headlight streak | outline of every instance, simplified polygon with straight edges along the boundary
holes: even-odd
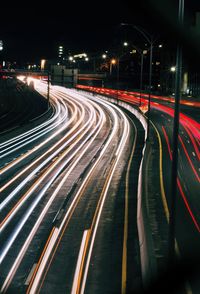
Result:
[[[86,125],[88,125],[87,130],[86,128],[84,132],[78,140],[80,141],[81,138],[88,132],[91,127],[91,126],[93,123],[92,119],[93,121],[95,117],[94,109],[92,107],[91,111],[92,115],[91,117],[84,126],[83,128],[85,128]],[[84,140],[82,144],[80,145],[79,146],[76,150],[75,155],[83,145],[89,138],[93,132],[90,132],[90,135],[86,138],[88,139]],[[69,151],[68,150],[59,158],[59,162],[65,155],[66,157],[66,155]],[[64,166],[72,159],[74,155],[73,155],[66,161]],[[71,145],[70,149],[72,149],[74,147],[75,143],[74,142],[73,146]],[[82,129],[81,129],[77,132],[80,133]],[[58,164],[56,163],[58,162],[54,162],[54,165]],[[83,118],[84,116],[84,111],[83,113]],[[69,139],[71,140],[74,138]],[[47,173],[49,173],[48,170]],[[30,192],[32,192],[31,190]],[[5,227],[5,224],[4,225]]]
[[[7,171],[18,163],[26,158],[30,155],[37,151],[46,144],[50,142],[50,140],[54,139],[54,138],[64,130],[65,130],[66,126],[67,125],[65,125],[60,128],[54,133],[45,140],[26,153],[22,155],[12,162],[11,162],[6,166],[4,167],[0,170],[1,174],[5,173]],[[65,118],[67,118],[66,116],[65,114]]]
[[[63,140],[63,139],[67,138],[68,134],[61,139],[49,149],[39,157],[26,167],[20,172],[5,184],[2,186],[0,190],[3,191],[19,178],[21,176],[33,166],[44,157],[48,155],[51,151],[56,148],[56,146],[60,144]],[[33,171],[32,176],[34,176],[38,170],[36,171],[37,170]],[[49,157],[48,159],[49,162],[52,158]],[[70,119],[69,124],[70,126],[71,120],[71,119]],[[28,180],[32,178],[30,176]],[[56,151],[54,154],[56,155]],[[18,187],[19,189],[19,184]],[[17,191],[18,192],[20,189]],[[48,163],[47,161],[46,163]],[[27,178],[26,179],[27,181]],[[22,186],[21,187],[22,189]]]
[[[66,105],[63,104],[59,102],[52,97],[52,107],[56,110],[54,110],[55,112],[52,117],[45,122],[23,133],[0,144],[0,149],[4,149],[0,153],[2,153],[8,150],[13,147],[13,143],[17,144],[17,142],[20,143],[19,140],[24,139],[29,139],[25,137],[34,135],[34,133],[38,132],[38,130],[42,129],[49,126],[53,126],[55,121],[56,124],[61,112],[61,104],[65,109],[67,112]],[[10,147],[8,146],[11,145]],[[8,149],[6,149],[7,147]]]
[[[34,174],[35,174],[44,166],[70,143],[84,130],[84,131],[78,139],[78,141],[86,134],[90,127],[93,122],[92,121],[93,116],[92,116],[85,125],[76,132],[72,137],[59,148],[49,157],[44,161],[31,173],[20,183],[20,185],[15,188],[0,205],[0,209],[3,209],[11,200],[16,194],[18,192],[22,189],[28,180],[31,179]],[[17,204],[12,212],[12,214],[8,214],[8,218],[6,217],[1,224],[1,230],[3,230],[18,210],[30,196],[45,178],[53,169],[56,165],[58,165],[63,158],[69,153],[77,143],[78,142],[75,142],[64,152],[60,156],[57,160],[53,162],[52,166],[48,168],[48,169],[36,182],[26,193]],[[70,131],[70,133],[74,133],[73,132],[79,125],[79,121]],[[84,118],[85,113],[83,110],[82,116],[80,120],[81,122]]]
[[[108,140],[107,141],[98,158],[94,163],[86,177],[80,187],[68,209],[59,227],[59,231],[56,231],[56,237],[55,235],[51,238],[53,238],[53,242],[48,246],[38,267],[34,279],[30,285],[28,290],[27,293],[35,293],[35,292],[38,287],[39,281],[40,281],[47,262],[49,259],[50,255],[59,236],[67,220],[83,189],[88,180],[107,149],[116,133],[118,128],[118,121],[116,113],[113,109],[113,105],[109,105],[109,103],[103,101],[97,100],[100,104],[104,105],[112,114],[114,118],[113,128]],[[108,183],[105,195],[105,198],[112,178],[112,177],[122,152],[127,139],[129,135],[130,128],[129,123],[126,117],[123,114],[123,118],[124,118],[126,122],[122,137],[118,148],[116,154],[117,152],[117,158],[116,156],[114,167]],[[59,191],[66,179],[64,177],[58,188],[56,192],[58,193]],[[103,208],[103,206],[105,199],[104,199],[103,203],[101,207]],[[115,107],[114,107],[116,111],[119,108]],[[80,95],[76,95],[77,97],[81,97]],[[101,212],[99,215],[99,219],[101,217],[100,216]],[[121,143],[122,141],[123,143],[122,145]]]
[[[62,166],[59,169],[54,175],[45,187],[44,187],[28,210],[23,218],[18,225],[14,231],[14,233],[12,234],[3,248],[1,252],[0,259],[0,263],[2,262],[6,255],[8,251],[17,237],[20,232],[22,228],[33,211],[34,209],[42,198],[47,190],[66,165],[75,155],[88,139],[88,136],[76,150],[74,155],[73,153],[70,158],[64,162]],[[3,230],[5,227],[11,219],[11,215],[9,218],[4,224],[2,228]],[[19,205],[12,215],[12,218],[19,208]],[[24,202],[24,200],[22,204],[20,203],[21,206]],[[32,193],[32,190],[29,192]],[[78,161],[75,162],[78,163]]]
[[[75,127],[73,127],[68,133],[55,144],[39,157],[25,168],[15,176],[3,186],[0,188],[0,192],[4,190],[17,179],[24,173],[40,160],[47,155],[52,151],[63,141],[75,130]],[[73,103],[72,105],[74,109],[74,112],[72,116],[65,125],[52,135],[42,143],[36,147],[37,149],[35,150],[37,150],[42,146],[47,143],[57,135],[61,132],[68,128],[75,118],[78,113],[78,111],[75,104]],[[78,121],[76,125],[77,127],[79,126],[79,122],[82,123],[80,122],[82,121]],[[32,175],[34,175],[33,173]],[[50,159],[49,160],[50,162]]]
[[[0,144],[0,148],[3,148],[11,144],[13,144],[13,142],[15,142],[39,130],[40,129],[41,129],[52,123],[53,123],[53,121],[57,119],[60,113],[60,104],[52,99],[52,106],[54,109],[55,113],[53,113],[52,117],[51,117],[47,120],[39,125],[23,133],[22,133],[15,137],[3,142],[3,143]]]
[[[8,274],[1,291],[4,291],[9,285],[22,259],[29,245],[45,215],[54,199],[62,186],[64,182],[63,183],[59,185],[59,190],[54,193],[51,197],[40,215],[37,220],[37,221],[32,230],[25,242],[12,267]],[[112,131],[112,137],[110,134],[110,136],[101,152],[99,157],[98,162],[103,155],[117,131],[118,127],[118,119],[114,110],[113,109],[109,111],[113,113],[112,114],[114,118],[114,127]],[[97,135],[96,133],[96,135],[92,140],[90,143],[88,143],[89,138],[88,136],[85,140],[85,144],[87,143],[88,144],[83,151],[82,156],[86,152],[89,147],[89,144],[91,145]],[[83,104],[83,100],[81,95],[76,95],[76,101],[79,100]],[[45,189],[46,191],[48,189],[47,184],[40,193],[45,193]],[[108,103],[103,102],[99,103],[105,106],[104,107],[108,108]],[[38,204],[37,199],[39,202],[39,198],[34,200],[36,201],[31,205],[36,205]],[[52,243],[55,244],[55,240],[54,239],[57,234],[55,230],[55,235],[54,235]],[[118,154],[119,148],[118,148],[115,156],[119,156]],[[102,127],[105,120],[105,116],[102,122]],[[47,258],[48,260],[48,255],[51,253],[47,252]],[[89,102],[94,105],[95,105],[95,102]],[[77,165],[79,160],[79,156],[76,163]],[[70,166],[71,170],[73,170],[73,166]],[[93,120],[96,121],[96,115]],[[70,91],[65,91],[69,94]],[[31,207],[29,211],[31,214]],[[96,101],[98,101],[99,102],[100,101],[96,99]],[[120,145],[121,143],[123,141],[120,141]],[[91,174],[93,170],[94,169],[92,169]],[[100,118],[102,115],[101,113]],[[97,132],[100,132],[100,128],[99,131]],[[65,93],[62,94],[65,95]],[[64,96],[63,99],[65,99]],[[42,197],[42,195],[39,196]],[[96,164],[94,167],[95,168]],[[52,238],[50,241],[51,242]],[[33,210],[33,206],[32,207]]]
[[[118,163],[120,159],[122,153],[124,149],[130,133],[130,125],[127,119],[122,111],[115,106],[113,105],[115,109],[117,109],[121,114],[124,120],[125,124],[125,125],[122,138],[121,137],[120,143],[116,152],[116,159],[113,166],[111,174],[108,181],[106,189],[104,193],[103,198],[101,202],[100,209],[99,207],[97,218],[95,222],[94,229],[91,234],[92,238],[90,244],[89,251],[87,257],[86,265],[83,278],[81,290],[81,294],[83,294],[84,293],[87,277],[92,253],[95,240],[96,234],[98,227],[101,215],[105,201],[112,178]]]
[[[87,150],[91,145],[99,133],[103,126],[105,122],[105,116],[101,109],[98,106],[100,113],[100,118],[98,123],[91,133],[88,136],[82,143],[79,149],[81,149],[84,144],[88,141],[89,137],[91,137],[91,141],[88,143],[87,148],[85,148],[79,156],[74,163],[73,163],[64,179],[62,180],[48,201],[40,215],[37,220],[37,221],[34,226],[26,240],[15,261],[11,269],[8,274],[4,283],[1,289],[1,292],[5,292],[7,289],[19,265],[27,249],[37,230],[43,219],[49,208],[63,184],[66,179],[70,174],[73,169],[78,163]],[[92,136],[95,132],[97,132],[96,133],[92,139],[92,137]],[[63,168],[66,164],[66,161],[63,165]],[[45,189],[46,191],[46,186]]]
[[[7,171],[22,160],[23,160],[27,157],[32,154],[47,143],[52,139],[56,136],[54,135],[56,135],[60,133],[60,130],[59,130],[56,132],[48,138],[38,145],[36,146],[32,149],[26,153],[22,155],[21,155],[15,160],[11,162],[0,170],[1,174],[5,173]],[[63,122],[66,118],[66,114],[64,120],[62,120]]]
[[[68,112],[66,107],[66,114],[61,118],[63,119],[57,120],[53,123],[55,124],[52,124],[44,129],[39,131],[37,129],[37,133],[36,134],[32,134],[27,138],[21,137],[23,138],[21,141],[17,142],[6,148],[2,151],[0,153],[4,153],[4,154],[0,156],[2,158],[7,156],[8,155],[32,142],[45,135],[54,129],[60,124],[64,122],[67,118],[68,116]],[[57,117],[59,114],[58,112],[58,114]]]

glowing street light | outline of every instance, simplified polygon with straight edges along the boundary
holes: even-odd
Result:
[[[106,53],[105,55],[104,53],[102,56],[103,59],[106,59],[107,57]]]
[[[149,138],[150,120],[150,118],[151,102],[151,98],[152,80],[152,61],[153,49],[153,45],[155,41],[154,37],[143,29],[133,24],[123,23],[120,25],[126,26],[130,26],[141,34],[149,44],[150,46],[150,52],[149,69],[149,88],[148,103],[148,107],[147,124],[147,141]]]
[[[116,65],[117,61],[117,60],[113,58],[113,59],[110,60],[110,76],[112,73],[112,66],[115,65]]]
[[[124,42],[123,44],[126,48],[128,46],[128,42]]]
[[[0,51],[4,50],[3,49],[3,42],[4,41],[0,40]]]
[[[44,59],[42,59],[41,62],[41,70],[43,71],[45,67],[46,60]]]
[[[176,67],[174,66],[173,65],[170,69],[171,72],[175,72],[176,71]]]

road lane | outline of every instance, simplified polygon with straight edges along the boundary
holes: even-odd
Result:
[[[129,123],[123,113],[113,106],[94,97],[90,99],[73,91],[67,90],[60,87],[52,87],[51,92],[52,103],[59,108],[64,108],[60,116],[65,117],[61,123],[62,133],[58,128],[44,135],[43,141],[38,138],[31,142],[32,149],[23,156],[15,154],[19,151],[14,150],[4,158],[11,155],[16,158],[13,164],[9,163],[3,168],[4,179],[2,189],[4,198],[1,204],[3,209],[4,218],[1,224],[3,231],[1,242],[1,257],[4,270],[1,276],[1,292],[17,290],[23,291],[28,287],[42,287],[41,280],[41,273],[50,265],[49,260],[58,238],[63,231],[66,221],[71,223],[68,218],[73,218],[73,213],[85,198],[90,197],[92,190],[96,191],[92,202],[85,203],[81,208],[87,207],[86,211],[90,214],[89,218],[83,218],[80,228],[80,234],[84,224],[92,223],[92,217],[97,206],[103,208],[103,204],[99,205],[105,201],[113,174],[117,170],[118,162],[125,153],[125,146],[129,136]],[[44,253],[45,259],[41,269],[38,261],[38,253],[34,251],[35,244],[40,244],[41,248],[47,248],[49,243],[46,243],[53,228],[55,228],[50,239],[50,249]],[[3,147],[11,146],[13,142],[24,145],[24,139],[36,135],[37,131],[41,132],[42,128],[39,128],[4,143]],[[76,236],[77,250],[80,244],[80,236]],[[77,254],[73,259],[72,267],[76,265]],[[44,85],[40,85],[41,91],[45,92]],[[45,153],[42,145],[45,140]],[[123,158],[121,172],[125,163]],[[100,186],[96,186],[97,178]],[[16,176],[12,177],[13,170]],[[96,214],[99,220],[101,215]],[[47,140],[51,136],[53,140]],[[73,278],[73,270],[70,277]],[[98,221],[96,229],[93,224],[96,232],[98,225]],[[31,273],[24,268],[30,269]],[[64,111],[65,107],[68,115]],[[84,189],[88,192],[83,193]],[[95,239],[95,233],[92,238]],[[72,287],[72,283],[68,286]]]

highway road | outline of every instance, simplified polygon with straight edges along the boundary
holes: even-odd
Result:
[[[125,292],[127,285],[133,283],[128,281],[132,271],[128,272],[128,254],[127,243],[129,232],[129,221],[136,223],[136,214],[134,218],[128,213],[129,205],[129,177],[131,173],[133,158],[135,161],[135,174],[139,166],[144,136],[141,125],[132,117],[130,118],[119,108],[94,96],[80,94],[76,91],[56,86],[51,86],[51,104],[53,111],[51,117],[37,125],[1,142],[1,165],[0,169],[1,177],[1,249],[0,254],[1,268],[0,287],[2,293],[82,293]],[[35,79],[34,83],[37,91],[46,96],[46,84]],[[134,266],[140,267],[136,256]],[[137,175],[134,180],[136,188],[137,180]],[[137,255],[132,249],[130,254]],[[137,159],[133,156],[137,150]]]
[[[200,242],[200,217],[199,213],[200,209],[198,198],[199,198],[200,184],[200,168],[199,161],[200,157],[199,148],[200,130],[198,122],[187,116],[182,111],[180,118],[179,143],[178,153],[179,155],[178,167],[177,188],[176,215],[175,224],[176,252],[183,266],[182,278],[184,281],[184,274],[188,275],[187,285],[185,288],[187,289],[186,293],[198,294],[200,287],[199,279],[197,279],[197,275],[199,275],[199,264],[200,256],[199,252]],[[170,108],[163,105],[152,106],[151,114],[152,128],[152,139],[156,140],[157,135],[160,137],[160,146],[162,150],[163,172],[164,191],[163,192],[163,205],[166,218],[169,223],[169,208],[173,199],[171,196],[171,173],[172,151],[172,140],[173,116]],[[187,111],[192,117],[192,109],[187,109]]]
[[[199,276],[200,272],[199,264],[200,260],[199,247],[200,249],[200,208],[199,204],[200,186],[200,119],[199,111],[200,103],[194,99],[181,99],[180,116],[179,144],[178,151],[179,156],[178,167],[177,189],[176,214],[175,226],[176,248],[177,257],[180,263],[176,270],[173,268],[169,269],[166,275],[171,279],[166,282],[165,289],[167,292],[167,284],[172,290],[172,273],[176,276],[175,283],[182,284],[182,293],[189,293],[198,294],[200,290]],[[159,271],[165,273],[168,259],[169,217],[171,202],[173,199],[171,196],[171,173],[172,151],[173,113],[174,98],[156,96],[152,94],[151,104],[150,123],[150,133],[144,169],[144,188],[146,196],[149,215],[149,222],[151,227],[155,253],[154,253],[158,261],[158,267]],[[80,85],[80,88],[96,92],[105,95],[113,96],[117,97],[121,100],[139,106],[139,93],[98,88],[85,87]],[[141,110],[146,113],[147,109],[148,95],[144,94],[141,100]],[[182,263],[182,269],[179,267]]]

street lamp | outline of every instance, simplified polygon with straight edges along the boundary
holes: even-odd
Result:
[[[170,87],[172,95],[175,95],[174,91],[175,87],[174,74],[176,71],[176,66],[172,66],[170,69],[170,73],[171,72],[173,76],[172,75],[171,79]]]
[[[3,42],[4,41],[0,40],[0,51],[4,50],[3,49]]]
[[[45,67],[46,61],[47,60],[43,59],[41,61],[41,70],[44,71]]]
[[[173,65],[170,69],[171,72],[175,72],[176,71],[176,67],[174,66]]]
[[[116,64],[117,62],[117,60],[113,58],[113,59],[110,60],[110,76],[112,73],[112,66]]]
[[[126,26],[130,26],[134,29],[138,31],[138,32],[142,34],[142,36],[146,39],[150,46],[150,56],[149,73],[149,91],[148,104],[148,108],[147,125],[147,139],[149,138],[149,134],[150,118],[150,100],[152,84],[152,61],[153,45],[155,41],[154,37],[144,30],[144,29],[132,24],[123,23],[120,25]]]
[[[48,108],[49,110],[50,104],[50,73],[48,69],[48,73],[47,88],[47,96]]]
[[[143,50],[138,47],[134,45],[132,45],[135,49],[136,50],[132,50],[130,53],[134,54],[138,52],[139,53],[141,57],[140,66],[140,101],[139,105],[141,106],[141,97],[142,93],[143,81],[143,65],[144,55],[147,54],[148,50]]]

